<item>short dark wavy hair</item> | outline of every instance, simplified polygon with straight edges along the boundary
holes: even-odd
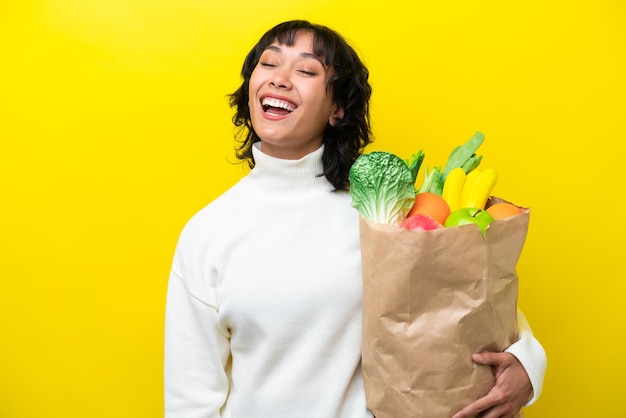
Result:
[[[368,81],[369,72],[355,51],[342,36],[330,28],[303,20],[293,20],[276,25],[262,36],[246,57],[241,72],[243,79],[241,86],[229,97],[230,104],[236,111],[233,120],[234,125],[239,128],[237,137],[240,143],[236,148],[236,158],[247,162],[251,168],[255,165],[252,150],[253,144],[261,140],[254,130],[251,121],[249,105],[249,84],[251,75],[265,49],[274,42],[293,47],[298,32],[305,31],[313,34],[313,53],[334,71],[327,84],[327,92],[331,93],[335,104],[344,110],[344,117],[333,126],[328,123],[323,134],[324,152],[322,158],[324,172],[322,173],[337,190],[348,190],[349,185],[348,176],[350,167],[366,146],[371,142],[370,111],[370,99],[372,90]]]

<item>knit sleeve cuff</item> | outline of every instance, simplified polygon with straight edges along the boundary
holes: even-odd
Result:
[[[520,315],[520,321],[519,340],[506,349],[505,351],[514,355],[520,362],[527,372],[533,388],[533,397],[527,402],[526,406],[532,405],[539,397],[541,393],[547,364],[547,359],[546,354],[542,346],[534,336],[521,312]]]

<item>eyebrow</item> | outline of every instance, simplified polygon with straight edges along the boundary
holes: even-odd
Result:
[[[313,59],[321,63],[323,67],[326,68],[326,66],[322,60],[317,56],[315,54],[304,52],[303,52],[299,54],[302,58],[306,58]],[[270,50],[278,53],[282,53],[282,49],[275,45],[269,45],[269,46],[264,49],[266,50]]]

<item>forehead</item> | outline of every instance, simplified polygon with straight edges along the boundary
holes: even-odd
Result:
[[[315,53],[314,48],[315,39],[312,33],[303,31],[290,40],[290,42],[282,42],[277,38],[261,52],[264,54],[269,51],[279,54],[287,53],[295,55],[300,59],[311,59],[320,63],[324,68],[329,69],[331,66],[326,63],[323,55],[319,55]],[[286,51],[285,49],[290,50],[292,51]]]
[[[321,33],[308,29],[296,29],[294,30],[289,30],[275,34],[272,38],[266,40],[265,47],[262,47],[262,51],[273,45],[278,47],[285,46],[291,47],[296,46],[305,48],[326,66],[331,66],[330,57],[334,56],[334,42],[329,38]]]
[[[295,48],[305,50],[309,53],[314,54],[313,50],[313,46],[314,40],[313,34],[307,31],[301,31],[294,33],[290,36],[277,37],[268,45],[263,50],[275,50],[280,51],[284,47]]]

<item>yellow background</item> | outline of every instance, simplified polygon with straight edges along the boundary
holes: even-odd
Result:
[[[626,271],[624,265],[624,190],[626,66],[626,6],[619,0],[549,1],[365,2],[361,0],[271,3],[258,1],[166,0],[19,0],[0,4],[0,418],[140,418],[162,416],[162,332],[166,281],[177,236],[186,220],[246,172],[233,162],[232,114],[225,96],[238,87],[240,66],[246,53],[266,29],[285,19],[305,18],[334,27],[354,44],[371,71],[375,144],[371,149],[385,149],[406,157],[421,147],[427,152],[426,165],[442,165],[451,149],[480,129],[485,135],[483,167],[495,167],[501,175],[496,194],[532,208],[531,229],[519,266],[521,280],[520,303],[550,358],[543,397],[525,412],[527,417],[624,417]]]

